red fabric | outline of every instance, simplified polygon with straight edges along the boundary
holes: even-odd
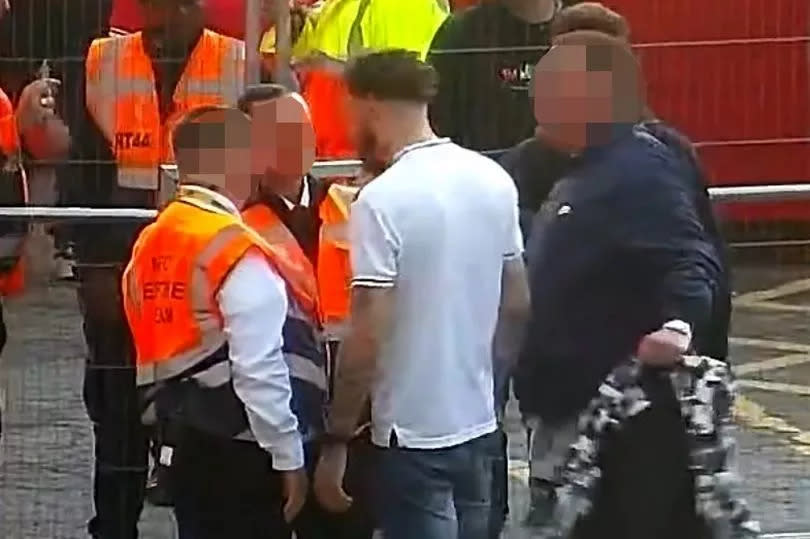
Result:
[[[19,143],[16,127],[16,121],[13,106],[7,95],[0,88],[0,151],[6,155],[12,154],[17,151]],[[10,273],[0,274],[0,295],[7,296],[21,293],[24,289],[24,278],[25,272],[21,259]]]
[[[19,144],[19,140],[16,125],[16,120],[12,103],[4,91],[0,88],[0,150],[4,155],[9,155],[17,151]]]
[[[681,129],[696,143],[711,143],[698,149],[714,185],[775,184],[807,181],[810,176],[810,143],[788,140],[807,137],[810,132],[810,67],[807,42],[802,40],[810,27],[810,3],[806,0],[715,0],[708,2],[700,0],[603,0],[606,4],[625,16],[631,25],[633,42],[646,44],[637,49],[647,78],[651,107],[657,115]],[[738,220],[810,219],[806,203],[732,204],[719,207],[725,216]],[[771,141],[764,143],[723,144],[723,141]],[[689,41],[690,45],[677,45]]]
[[[205,4],[206,26],[212,30],[239,39],[243,39],[245,31],[245,0],[207,0]],[[141,29],[143,24],[139,6],[139,0],[114,0],[110,24],[111,28],[118,28],[129,32],[133,32]]]
[[[451,0],[450,3],[453,11],[458,11],[477,4],[481,3],[481,0]]]

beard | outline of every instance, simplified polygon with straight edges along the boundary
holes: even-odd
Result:
[[[379,144],[377,136],[370,130],[364,130],[360,135],[357,145],[358,155],[363,163],[363,170],[373,174],[376,176],[383,172],[389,164],[378,157],[379,149]]]

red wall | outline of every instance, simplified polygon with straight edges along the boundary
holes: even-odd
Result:
[[[754,144],[750,141],[810,137],[810,72],[808,68],[810,43],[798,40],[810,36],[810,0],[606,0],[608,4],[629,19],[634,43],[651,45],[637,47],[647,78],[650,101],[657,114],[680,128],[698,143],[712,143],[699,150],[715,185],[810,182],[810,143]],[[810,218],[810,203],[731,206],[725,210],[729,216],[740,219]],[[673,43],[685,41],[715,42],[688,45]],[[743,144],[715,144],[729,141],[749,141]],[[736,40],[732,43],[717,43],[723,40]]]

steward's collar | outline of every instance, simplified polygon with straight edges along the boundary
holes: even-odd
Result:
[[[209,211],[228,214],[241,219],[239,210],[233,202],[225,196],[210,189],[195,185],[182,185],[178,188],[177,197],[177,201],[188,203]]]

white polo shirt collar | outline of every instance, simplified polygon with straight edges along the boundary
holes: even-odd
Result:
[[[395,163],[408,153],[424,148],[432,147],[452,142],[449,138],[441,138],[435,137],[430,139],[414,143],[406,146],[396,153],[391,160],[391,164]]]

